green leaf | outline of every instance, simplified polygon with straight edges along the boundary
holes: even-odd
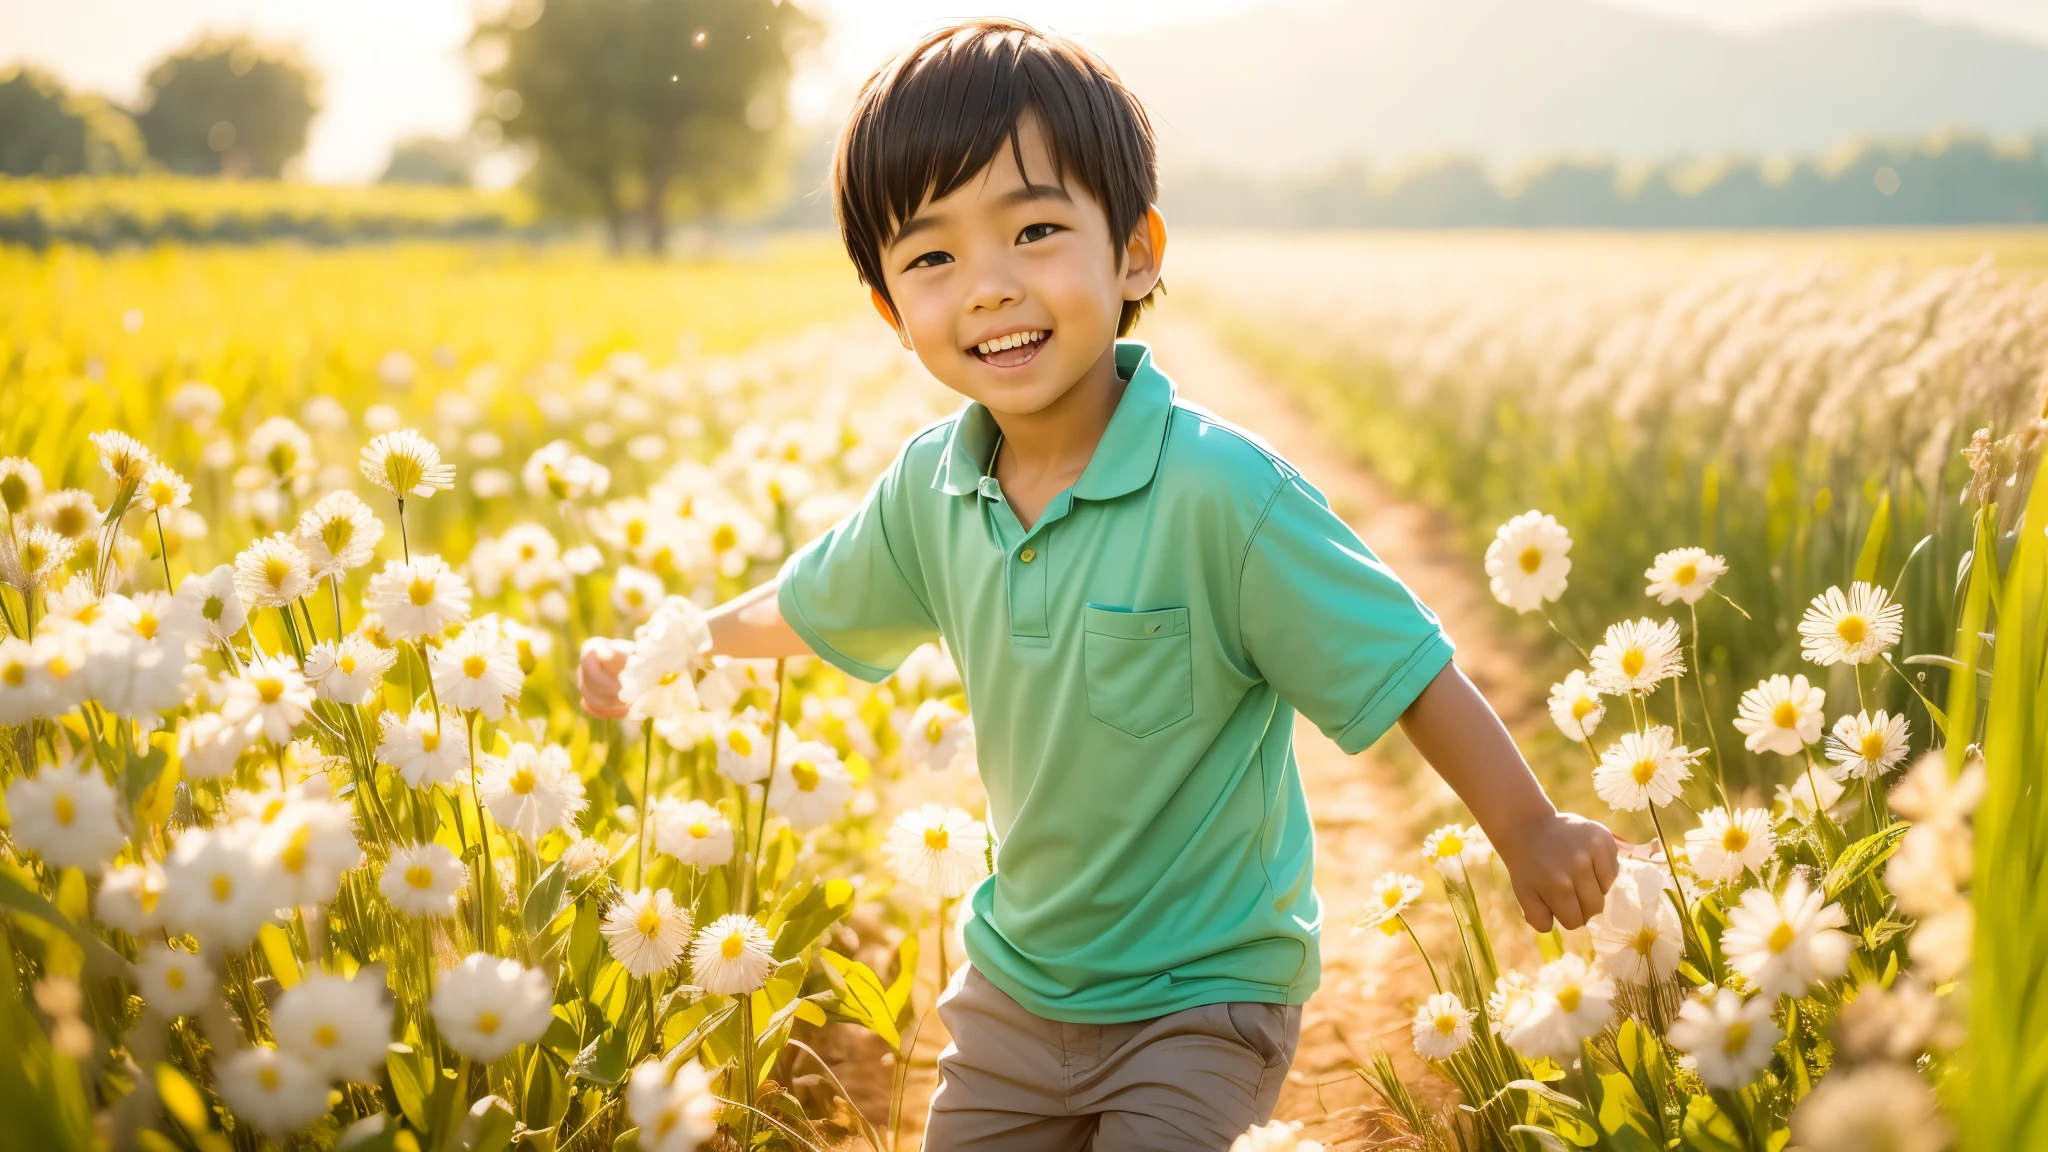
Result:
[[[1880,495],[1855,565],[1853,580],[1865,582],[1874,582],[1878,565],[1882,557],[1887,539],[1890,522],[1890,500],[1889,489],[1885,489]]]
[[[1822,880],[1826,900],[1834,901],[1852,886],[1886,861],[1897,849],[1910,826],[1904,823],[1895,823],[1854,843],[1844,850]]]
[[[290,942],[283,929],[275,923],[263,925],[258,934],[259,946],[272,975],[282,988],[290,989],[300,981],[301,975],[299,964]]]
[[[774,945],[773,955],[780,962],[797,956],[852,908],[854,892],[849,883],[836,879],[821,885],[805,884],[794,890]]]
[[[1600,1128],[1608,1138],[1606,1146],[1619,1152],[1658,1152],[1659,1142],[1652,1137],[1654,1122],[1628,1075],[1618,1072],[1601,1074],[1593,1081],[1599,1095],[1597,1117]]]
[[[873,971],[862,963],[825,948],[821,953],[828,976],[840,998],[839,1010],[880,1036],[892,1050],[900,1049],[902,1041],[885,989]]]
[[[536,881],[526,897],[522,911],[526,931],[529,937],[539,938],[563,911],[567,881],[567,874],[559,860],[547,867]]]
[[[1690,1152],[1747,1152],[1734,1123],[1709,1096],[1695,1096],[1688,1101],[1682,1127],[1684,1146]]]
[[[736,1000],[721,1008],[706,1014],[698,1024],[669,1047],[664,1057],[672,1061],[690,1060],[709,1037],[737,1015],[739,1006]]]
[[[158,1096],[166,1112],[189,1134],[194,1135],[208,1131],[211,1127],[209,1110],[202,1095],[187,1077],[173,1065],[159,1062],[154,1072]]]
[[[466,1152],[505,1152],[511,1145],[517,1122],[507,1102],[495,1095],[487,1095],[477,1101],[469,1110],[463,1146]]]
[[[1550,1130],[1528,1124],[1517,1124],[1510,1127],[1511,1132],[1523,1134],[1532,1137],[1543,1152],[1569,1152],[1572,1146]]]
[[[898,973],[893,983],[888,986],[885,994],[892,1020],[896,1022],[900,1030],[908,1027],[908,1013],[916,974],[919,951],[918,935],[907,932],[898,946]]]
[[[1541,1082],[1531,1079],[1518,1079],[1507,1083],[1506,1089],[1528,1092],[1553,1104],[1576,1111],[1582,1107],[1580,1101]]]
[[[607,1030],[583,1049],[571,1064],[569,1074],[608,1087],[616,1087],[624,1080],[627,1070],[628,1042],[625,1027],[616,1027]]]
[[[429,1079],[433,1074],[428,1056],[402,1043],[391,1043],[387,1051],[386,1068],[399,1109],[408,1122],[417,1130],[428,1131],[428,1113]]]

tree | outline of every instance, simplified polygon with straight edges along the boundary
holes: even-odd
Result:
[[[385,170],[379,178],[379,183],[467,187],[472,184],[475,161],[474,148],[470,141],[429,136],[415,136],[400,141],[394,146]]]
[[[143,109],[137,119],[150,154],[172,171],[187,174],[280,177],[286,164],[304,150],[311,121],[319,109],[317,74],[292,51],[263,48],[246,38],[206,37],[163,60],[148,73]]]
[[[630,225],[637,223],[650,253],[663,252],[673,212],[717,214],[759,187],[775,156],[792,56],[813,39],[817,25],[793,4],[772,0],[517,0],[504,16],[480,25],[474,40],[488,121],[499,125],[505,139],[530,143],[539,155],[532,184],[546,201],[567,212],[596,214],[605,221],[614,251],[623,250]]]
[[[69,94],[53,76],[28,66],[0,71],[0,173],[13,176],[55,176],[132,171],[140,164],[144,150],[133,122],[118,109],[99,97]]]

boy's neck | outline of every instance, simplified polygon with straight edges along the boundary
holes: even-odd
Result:
[[[1080,379],[1044,409],[1029,414],[990,412],[1003,436],[991,469],[1014,505],[1022,503],[1031,508],[1032,516],[1059,491],[1076,482],[1089,463],[1120,402],[1127,383],[1117,371],[1115,348],[1113,342]]]

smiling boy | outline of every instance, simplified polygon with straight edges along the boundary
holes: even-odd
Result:
[[[1157,288],[1166,247],[1151,132],[1141,106],[1101,62],[1074,43],[995,19],[934,33],[868,81],[839,144],[833,179],[843,239],[881,317],[933,375],[971,403],[913,437],[854,514],[789,558],[777,580],[712,612],[713,650],[745,659],[813,653],[863,680],[881,681],[918,645],[946,638],[973,712],[998,866],[973,894],[963,931],[969,960],[938,1007],[950,1035],[928,1126],[928,1149],[1219,1149],[1271,1113],[1298,1037],[1300,1006],[1317,986],[1323,908],[1312,885],[1313,831],[1291,744],[1297,709],[1352,754],[1397,724],[1468,805],[1497,848],[1532,925],[1577,927],[1598,910],[1616,871],[1616,840],[1600,825],[1555,811],[1492,710],[1457,668],[1436,617],[1331,513],[1319,492],[1257,438],[1180,399],[1144,344],[1124,339]],[[587,708],[616,716],[619,655],[600,645],[582,663]]]

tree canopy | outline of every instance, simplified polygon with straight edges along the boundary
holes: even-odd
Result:
[[[125,114],[101,98],[68,93],[56,78],[34,67],[16,67],[0,71],[0,173],[12,176],[59,176],[132,171],[142,162],[143,147],[133,123]]]
[[[312,69],[293,52],[258,45],[246,38],[208,36],[164,59],[149,72],[138,123],[151,155],[172,172],[280,177],[287,163],[303,151],[312,119],[319,109],[318,79]]]

